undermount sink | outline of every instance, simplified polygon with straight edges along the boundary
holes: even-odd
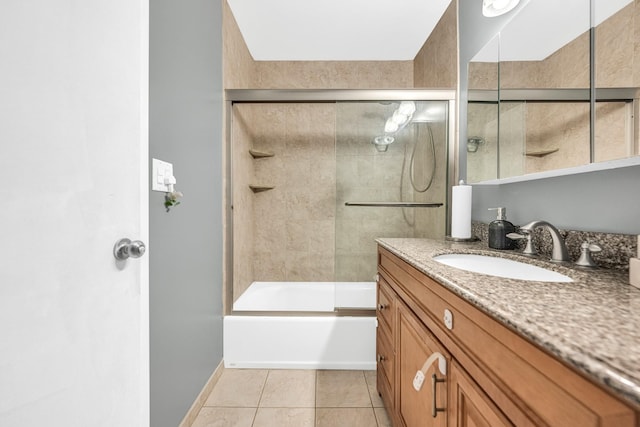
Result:
[[[471,254],[445,254],[432,257],[435,261],[458,269],[500,277],[522,280],[545,282],[573,282],[573,279],[563,274],[537,266],[509,259],[483,255]]]

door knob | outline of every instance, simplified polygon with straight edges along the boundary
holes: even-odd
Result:
[[[115,243],[114,250],[114,255],[117,260],[125,260],[129,258],[138,258],[145,254],[146,248],[145,244],[141,241],[132,241],[128,238],[124,238]]]

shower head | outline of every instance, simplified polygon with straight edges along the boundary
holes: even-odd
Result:
[[[467,143],[467,152],[472,153],[477,152],[479,146],[484,144],[485,142],[484,138],[476,136],[473,136],[468,138]]]
[[[374,137],[371,143],[375,145],[377,151],[380,152],[386,152],[389,145],[395,141],[395,137],[388,135],[380,135],[382,136],[378,136]]]

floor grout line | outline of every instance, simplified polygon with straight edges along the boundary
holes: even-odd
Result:
[[[273,385],[276,389],[281,388],[280,383],[282,379],[280,375],[273,376],[277,370],[267,369],[265,377],[259,376],[260,382],[254,385],[255,392],[261,383],[255,406],[245,406],[234,404],[227,406],[203,406],[200,412],[206,407],[210,408],[247,410],[245,417],[246,426],[255,427],[260,426],[273,413],[284,414],[288,413],[293,414],[301,410],[305,413],[304,417],[309,424],[304,424],[314,427],[326,424],[329,419],[337,419],[346,416],[366,417],[372,421],[371,426],[380,427],[387,425],[384,419],[385,414],[374,405],[375,379],[369,372],[362,370],[352,371],[345,376],[352,379],[338,381],[332,386],[336,379],[334,374],[328,374],[325,379],[330,382],[323,385],[324,394],[333,392],[340,393],[343,382],[347,390],[353,392],[361,388],[357,384],[363,384],[366,397],[362,396],[351,401],[349,406],[341,406],[349,402],[350,397],[344,401],[340,399],[331,398],[325,402],[332,406],[319,407],[319,390],[320,380],[323,370],[314,369],[312,381],[306,383],[305,390],[309,385],[313,387],[313,402],[307,400],[306,406],[291,406],[303,401],[286,399],[278,401],[277,396],[273,397],[273,390],[267,394],[266,384],[271,380],[276,381]],[[263,404],[273,402],[274,406],[263,407],[267,412],[261,412],[261,417],[257,416]],[[319,410],[323,413],[323,422],[319,421]],[[234,389],[234,382],[227,384],[229,389]]]
[[[266,388],[266,384],[268,380],[271,370],[267,370],[267,375],[266,375],[263,383],[262,386],[259,398],[257,404],[257,408],[256,406],[251,426],[253,427],[255,424],[257,416],[257,413],[261,403],[265,388]]]

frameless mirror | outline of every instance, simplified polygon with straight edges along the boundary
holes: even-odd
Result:
[[[637,102],[636,87],[640,86],[640,63],[634,71],[634,55],[637,50],[634,33],[636,23],[640,23],[640,7],[630,0],[537,0],[527,4],[469,64],[468,147],[474,147],[472,139],[485,142],[476,151],[467,153],[467,180],[472,183],[582,166],[592,163],[627,158],[638,154],[636,110]],[[591,78],[591,1],[594,2],[594,38],[596,95],[592,103]],[[498,82],[494,88],[488,82]]]

